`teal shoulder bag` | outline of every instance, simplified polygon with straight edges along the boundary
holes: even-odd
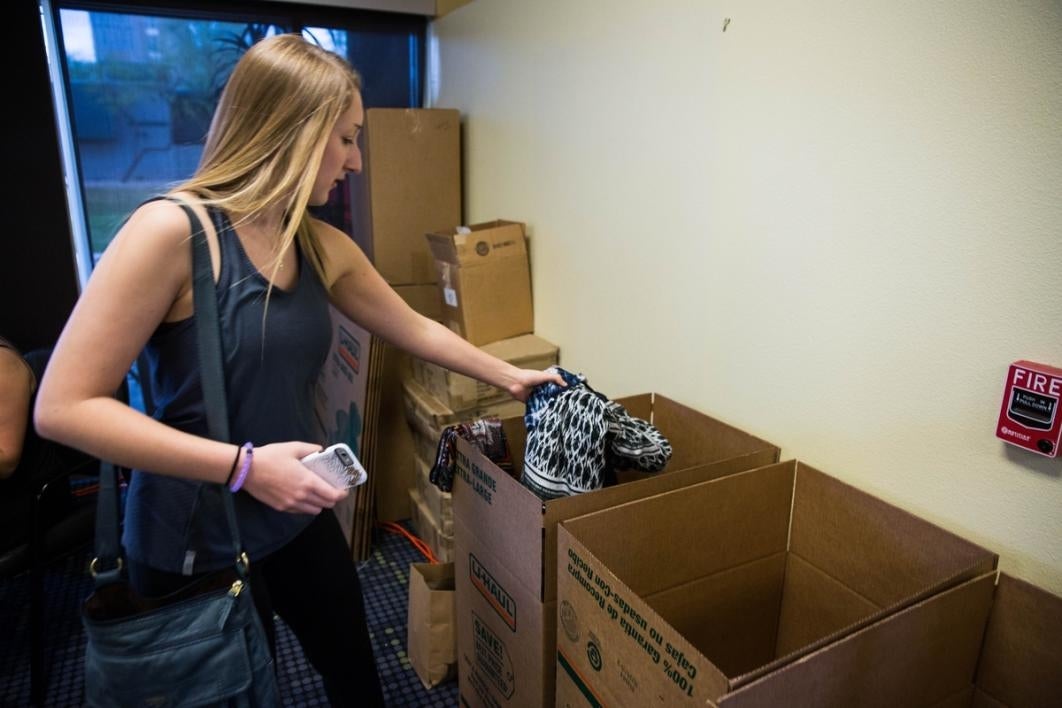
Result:
[[[102,464],[96,526],[95,556],[90,567],[95,589],[82,606],[82,620],[88,638],[85,657],[86,705],[95,707],[136,706],[155,708],[177,708],[185,706],[214,706],[269,707],[280,705],[271,653],[249,589],[249,561],[242,548],[231,492],[222,484],[223,505],[233,541],[233,567],[207,575],[167,597],[141,598],[126,580],[118,529],[120,500],[113,464]],[[194,308],[204,400],[210,438],[229,441],[227,411],[214,280],[205,232],[195,212],[186,204],[174,199],[187,214],[192,227]]]

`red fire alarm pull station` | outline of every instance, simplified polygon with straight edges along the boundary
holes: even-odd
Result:
[[[1057,457],[1062,431],[1062,416],[1059,411],[1062,394],[1062,369],[1024,360],[1015,362],[1010,366],[996,432],[997,437],[1011,444],[1051,458]]]

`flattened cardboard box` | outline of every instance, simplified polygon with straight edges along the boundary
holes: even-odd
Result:
[[[672,442],[675,452],[667,469],[656,475],[621,473],[622,484],[572,497],[544,502],[461,439],[458,443],[458,468],[453,495],[455,522],[457,615],[459,642],[459,683],[462,702],[470,706],[550,706],[554,697],[556,610],[556,526],[562,519],[648,495],[777,461],[779,448],[655,393],[617,399],[632,415],[653,422]],[[522,465],[526,436],[522,416],[503,420],[517,472]],[[511,657],[512,679],[498,667],[508,665],[501,657]]]
[[[458,233],[451,231],[428,233],[427,238],[433,256],[443,303],[443,322],[460,336],[478,346],[532,332],[534,328],[529,262],[522,223],[498,220],[469,226],[471,233]]]
[[[507,392],[466,376],[461,375],[429,362],[413,358],[413,378],[428,392],[451,410],[460,411],[511,398]],[[542,370],[557,364],[559,351],[557,346],[533,334],[526,334],[480,346],[483,351],[520,368]]]
[[[980,655],[975,682],[939,704],[934,708],[1022,708],[1062,706],[1062,598],[1024,581],[1000,574]]]
[[[996,558],[995,554],[794,460],[656,495],[562,522],[558,550],[558,672],[557,705],[690,706],[855,706],[927,705],[944,697],[971,676],[990,603]],[[909,664],[918,655],[924,664]]]
[[[461,223],[461,165],[459,112],[451,109],[397,109],[371,108],[366,110],[363,144],[363,171],[350,177],[356,223],[353,236],[379,272],[390,284],[416,284],[435,283],[436,277],[433,260],[424,240],[424,233],[451,228]]]
[[[406,417],[411,427],[437,444],[439,436],[444,428],[455,423],[472,420],[489,416],[510,417],[516,415],[522,416],[525,407],[522,402],[513,399],[487,404],[476,408],[454,412],[424,390],[423,386],[412,380],[404,380],[403,385],[403,395]],[[434,462],[434,452],[429,459]]]

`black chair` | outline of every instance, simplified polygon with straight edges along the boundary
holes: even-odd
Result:
[[[98,481],[99,461],[70,448],[38,437],[31,423],[28,427],[19,466],[8,480],[0,483],[0,494],[6,506],[5,523],[10,525],[0,552],[0,578],[10,578],[28,571],[30,583],[30,698],[33,705],[42,706],[47,680],[44,657],[44,573],[49,564],[85,547],[93,541],[96,503],[93,491]],[[51,350],[37,350],[25,355],[39,381]],[[78,494],[73,493],[71,483],[77,478],[82,478]]]

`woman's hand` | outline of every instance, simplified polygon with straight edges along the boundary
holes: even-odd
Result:
[[[513,376],[514,382],[507,386],[507,390],[515,399],[525,402],[533,388],[542,384],[551,382],[563,387],[568,386],[563,378],[557,373],[549,370],[543,371],[524,369],[515,369]]]
[[[251,467],[242,488],[258,500],[279,511],[317,515],[323,508],[331,508],[349,495],[347,491],[334,488],[303,465],[300,460],[307,455],[321,450],[321,446],[301,442],[272,443],[254,450]],[[238,464],[243,465],[243,453]]]

